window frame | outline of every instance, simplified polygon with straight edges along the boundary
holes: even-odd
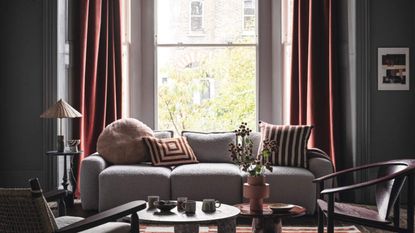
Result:
[[[130,63],[130,74],[130,79],[129,83],[130,91],[130,116],[140,120],[152,128],[157,129],[156,121],[157,113],[157,102],[156,98],[157,81],[156,72],[157,68],[156,59],[156,54],[155,19],[157,17],[155,9],[155,2],[152,0],[138,0],[131,2],[131,10],[139,12],[137,14],[131,13],[131,30]],[[257,2],[258,11],[258,16],[256,21],[258,30],[257,73],[257,87],[256,109],[257,119],[275,124],[283,124],[282,108],[283,104],[282,99],[282,67],[281,62],[282,58],[281,33],[281,1],[262,0]]]

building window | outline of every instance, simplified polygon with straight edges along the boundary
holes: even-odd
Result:
[[[243,28],[244,32],[248,32],[253,33],[255,32],[255,0],[242,0],[243,2]]]
[[[193,1],[183,0],[179,1],[163,0],[158,0],[156,4],[156,66],[157,83],[156,94],[157,102],[156,119],[158,128],[174,130],[178,135],[182,130],[221,131],[233,130],[242,121],[249,123],[249,127],[256,128],[256,92],[257,42],[255,33],[248,36],[242,33],[240,26],[243,20],[240,16],[240,9],[233,7],[235,4],[228,4],[229,0],[207,1]],[[204,28],[205,38],[186,36],[186,15],[175,12],[170,9],[184,9],[190,3],[191,7],[192,30],[198,30],[203,28],[202,15],[204,15],[204,21],[210,26]],[[232,0],[236,4],[241,0]],[[168,76],[168,82],[163,78]],[[255,5],[253,9],[255,13]]]
[[[190,31],[193,32],[203,32],[203,2],[199,0],[196,1],[194,0],[190,2]]]
[[[200,79],[195,79],[194,81],[199,88],[196,89],[193,94],[193,103],[196,104],[203,104],[204,101],[209,101],[213,99],[214,98],[215,90],[214,79],[212,78],[198,78]]]

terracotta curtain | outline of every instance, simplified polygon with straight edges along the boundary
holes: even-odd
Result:
[[[84,116],[80,119],[79,130],[79,134],[81,141],[81,148],[84,152],[79,161],[79,165],[84,157],[96,152],[96,144],[98,136],[107,125],[117,119],[121,118],[122,55],[121,11],[121,0],[80,0],[80,6],[79,21],[80,25],[79,42],[79,76],[74,85],[75,95],[78,99],[79,108]],[[76,195],[79,195],[79,182],[78,182]],[[79,181],[79,171],[78,176]]]
[[[337,86],[335,74],[335,34],[334,5],[337,0],[294,0],[293,13],[293,27],[291,85],[290,124],[308,124],[314,126],[312,134],[310,138],[309,146],[320,148],[330,155],[330,156],[335,163],[334,115],[335,99]]]

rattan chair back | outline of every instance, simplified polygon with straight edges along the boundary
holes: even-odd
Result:
[[[57,228],[54,217],[43,196],[41,190],[32,190],[29,188],[21,189],[23,188],[16,189],[4,188],[0,188],[0,232],[9,233],[53,233]]]

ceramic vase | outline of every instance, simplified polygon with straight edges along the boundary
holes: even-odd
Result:
[[[269,184],[265,182],[265,176],[248,176],[247,181],[247,183],[244,183],[243,188],[243,196],[248,199],[249,199],[250,206],[250,210],[254,212],[262,212],[263,202],[264,199],[269,197],[270,190],[269,188]]]

